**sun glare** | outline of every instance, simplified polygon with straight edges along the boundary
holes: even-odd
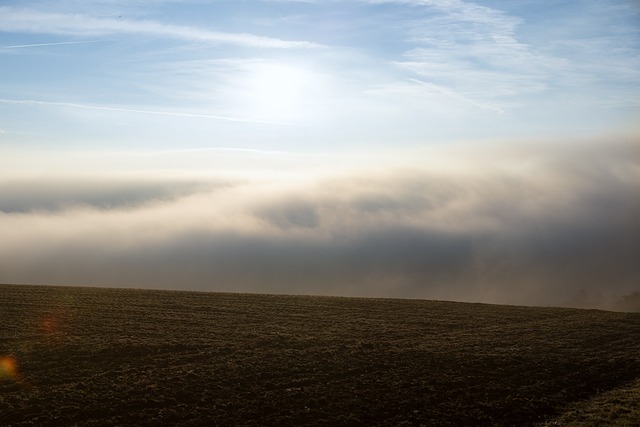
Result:
[[[247,83],[247,89],[246,110],[253,118],[280,121],[286,121],[299,119],[304,116],[303,106],[304,100],[310,89],[311,77],[309,72],[301,68],[282,64],[264,63],[256,66],[249,75]]]

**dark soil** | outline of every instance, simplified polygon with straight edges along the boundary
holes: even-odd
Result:
[[[640,314],[556,308],[537,308],[413,300],[231,294],[88,288],[0,285],[0,426],[77,425],[284,425],[534,425],[557,416],[571,405],[640,379]]]

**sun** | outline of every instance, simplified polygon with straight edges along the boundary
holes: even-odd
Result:
[[[311,83],[311,73],[303,68],[285,64],[265,62],[256,64],[248,74],[246,82],[245,112],[252,117],[258,119],[277,121],[285,121],[299,120],[307,113],[305,107],[306,101],[310,95]]]

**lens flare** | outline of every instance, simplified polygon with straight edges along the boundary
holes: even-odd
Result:
[[[18,380],[17,367],[17,362],[15,358],[11,356],[2,356],[0,359],[0,379],[11,379],[16,381]]]
[[[58,324],[56,317],[52,316],[48,316],[44,318],[41,321],[40,327],[42,331],[48,334],[52,334],[56,332]]]

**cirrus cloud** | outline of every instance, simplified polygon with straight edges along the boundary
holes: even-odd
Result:
[[[246,33],[222,32],[188,26],[173,25],[147,20],[132,20],[117,18],[109,18],[88,16],[73,14],[60,14],[8,7],[0,7],[0,31],[56,35],[79,36],[107,36],[117,34],[141,35],[170,38],[194,42],[217,43],[266,48],[286,49],[291,48],[317,48],[321,45],[307,41],[292,41]]]

